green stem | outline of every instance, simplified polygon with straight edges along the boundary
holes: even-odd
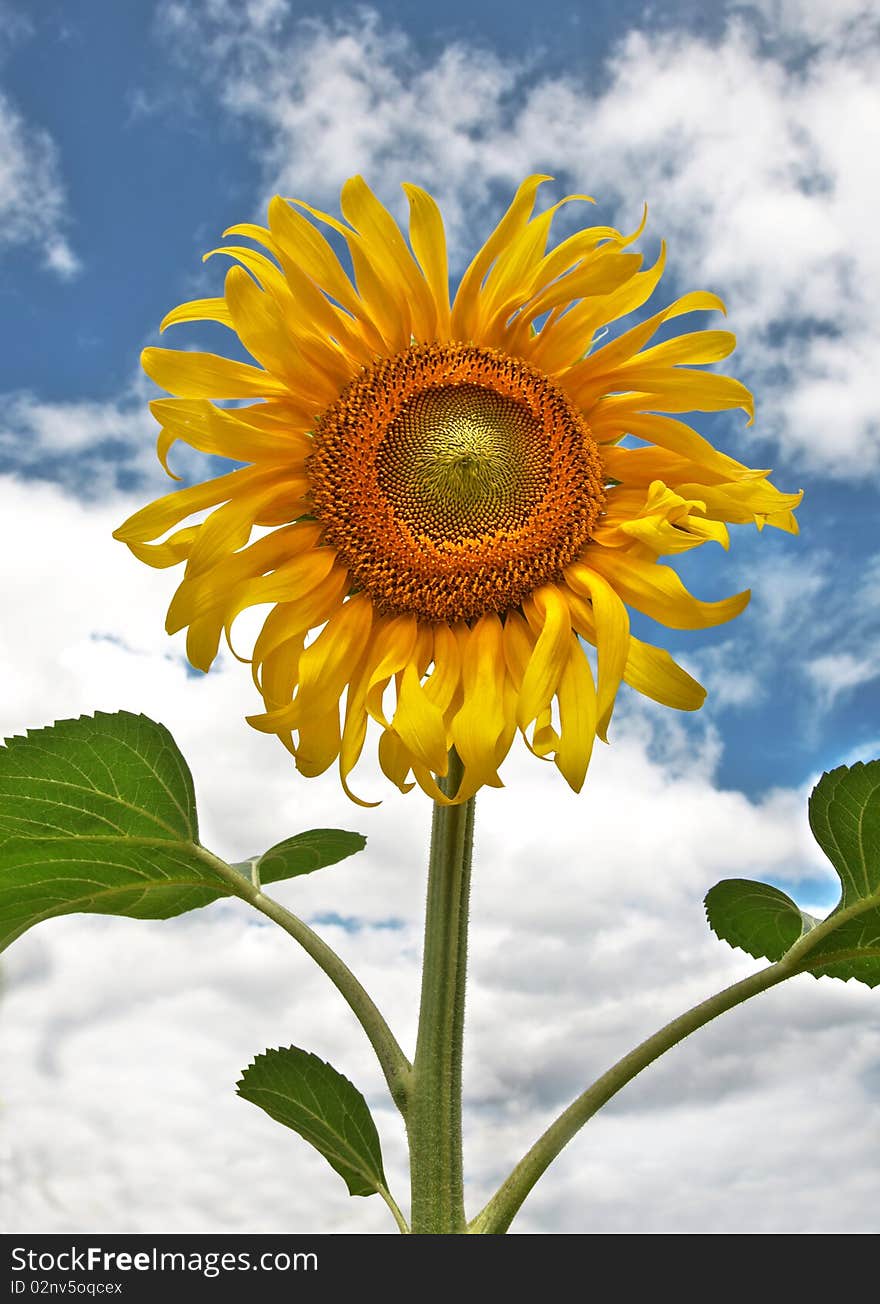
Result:
[[[410,1234],[410,1228],[402,1212],[390,1193],[386,1186],[378,1186],[378,1192],[390,1210],[399,1230],[403,1234]]]
[[[527,1196],[549,1165],[586,1122],[624,1086],[655,1060],[689,1035],[728,1010],[793,976],[809,970],[811,953],[844,924],[876,908],[875,894],[843,910],[836,910],[801,936],[777,962],[700,1003],[668,1024],[619,1061],[575,1100],[530,1149],[489,1202],[468,1227],[470,1233],[503,1234]],[[823,954],[821,959],[829,963],[845,958],[845,951],[835,954]]]
[[[411,1226],[414,1234],[462,1234],[467,1231],[463,1195],[461,1116],[462,1057],[470,877],[475,803],[473,798],[457,807],[434,804],[427,897],[422,986],[418,1033],[407,1119],[410,1150],[412,1199]],[[450,752],[448,775],[440,782],[444,792],[456,792],[464,769],[455,751]]]
[[[800,966],[788,957],[735,984],[697,1005],[668,1024],[621,1059],[577,1098],[535,1143],[469,1227],[470,1233],[499,1234],[506,1232],[515,1215],[538,1180],[564,1147],[594,1114],[647,1066],[690,1034],[728,1010],[799,972]]]
[[[412,1068],[382,1015],[364,988],[336,953],[303,921],[273,899],[267,896],[246,877],[204,848],[199,848],[197,855],[216,873],[232,886],[234,893],[276,923],[298,942],[331,980],[345,1000],[363,1028],[378,1059],[393,1099],[402,1113],[406,1112]]]

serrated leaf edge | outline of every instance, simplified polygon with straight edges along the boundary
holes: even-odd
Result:
[[[291,1046],[270,1048],[254,1057],[253,1061],[242,1071],[242,1075],[236,1084],[236,1093],[249,1103],[259,1103],[243,1093],[241,1089],[249,1072],[257,1067],[260,1060],[270,1060],[289,1051],[305,1056],[333,1076],[326,1080],[331,1083],[333,1077],[337,1078],[360,1097],[367,1109],[369,1117],[375,1128],[366,1100],[354,1083],[327,1061],[323,1060],[313,1052],[304,1051],[301,1047]],[[371,1188],[374,1193],[387,1196],[388,1190],[380,1148],[378,1158],[378,1181],[376,1171],[365,1168],[361,1157],[353,1152],[358,1162],[353,1163],[350,1154],[346,1151],[341,1152],[333,1146],[332,1152],[341,1164],[357,1173]],[[344,1140],[321,1115],[316,1113],[297,1099],[293,1103],[340,1140]],[[292,1098],[279,1091],[266,1087],[255,1089],[265,1094],[290,1102]],[[276,1118],[283,1126],[287,1126],[326,1158],[326,1151],[315,1145],[312,1140]],[[369,1138],[365,1137],[352,1113],[346,1109],[346,1113],[355,1124],[359,1135],[369,1150]],[[375,1137],[378,1143],[378,1131]]]

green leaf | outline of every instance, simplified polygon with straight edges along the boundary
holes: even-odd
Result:
[[[341,830],[317,829],[298,834],[279,843],[260,856],[255,856],[233,867],[250,875],[255,867],[263,884],[309,874],[319,869],[335,864],[363,849],[367,840],[360,834]]]
[[[822,776],[811,796],[809,806],[810,823],[814,836],[840,876],[843,887],[842,905],[848,906],[876,894],[880,888],[880,760],[839,768]]]
[[[779,960],[803,934],[815,925],[817,921],[801,912],[791,898],[776,888],[762,883],[739,879],[722,880],[710,890],[705,899],[706,912],[711,927],[721,939],[757,958]]]
[[[839,875],[842,890],[839,903],[823,922],[802,912],[786,894],[768,885],[741,880],[725,880],[711,889],[705,902],[709,923],[720,938],[758,958],[778,960],[792,951],[799,969],[817,976],[831,976],[844,980],[855,979],[872,987],[880,985],[880,760],[839,768],[822,776],[809,801],[810,822],[813,833]]]
[[[261,1108],[274,1119],[295,1131],[319,1151],[344,1180],[351,1195],[369,1196],[386,1187],[378,1133],[364,1098],[351,1082],[315,1055],[291,1046],[285,1049],[270,1049],[255,1058],[237,1085],[238,1094]]]
[[[253,897],[251,880],[220,862],[200,845],[191,773],[168,730],[143,716],[121,712],[69,720],[10,739],[0,750],[0,949],[41,920],[73,912],[105,913],[140,918],[167,918],[208,904],[223,896]],[[364,846],[360,835],[321,830],[303,835],[300,855],[283,852],[296,838],[272,850],[267,882],[304,872],[300,866],[323,855],[327,864]]]

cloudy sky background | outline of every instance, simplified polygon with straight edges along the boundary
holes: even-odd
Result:
[[[667,1019],[755,966],[707,932],[700,898],[721,876],[755,876],[784,886],[815,911],[835,903],[834,881],[806,826],[806,794],[823,768],[880,755],[877,497],[880,457],[875,361],[880,354],[880,247],[872,235],[880,192],[880,35],[866,0],[764,0],[754,5],[543,0],[541,6],[450,0],[441,19],[423,5],[299,6],[287,0],[0,1],[0,511],[5,621],[0,629],[0,723],[3,735],[98,708],[140,710],[169,725],[194,770],[205,845],[234,860],[307,826],[338,825],[368,834],[365,855],[275,893],[339,947],[409,1049],[414,1042],[428,802],[417,792],[365,812],[347,803],[333,775],[301,781],[284,751],[243,724],[255,701],[247,671],[227,658],[205,678],[186,672],[182,642],[162,632],[174,576],[139,566],[109,534],[145,498],[165,490],[137,357],[169,306],[220,289],[221,267],[199,261],[230,223],[259,217],[276,191],[335,209],[340,182],[358,170],[397,212],[401,179],[427,185],[444,203],[456,268],[488,231],[521,176],[538,169],[598,198],[597,218],[631,229],[649,202],[645,254],[670,241],[665,300],[692,287],[720,292],[740,341],[733,369],[757,394],[755,426],[724,415],[701,426],[741,461],[774,468],[781,489],[805,488],[801,538],[736,530],[731,555],[688,556],[682,569],[701,598],[753,587],[753,604],[734,626],[664,640],[711,689],[700,715],[680,718],[623,690],[609,748],[598,749],[584,794],[573,797],[553,770],[515,752],[505,771],[508,787],[479,797],[466,1072],[468,1203],[473,1213],[549,1120],[594,1076]],[[294,1043],[327,1057],[369,1096],[395,1190],[406,1201],[403,1134],[362,1034],[339,997],[286,935],[230,904],[160,925],[82,916],[52,922],[17,942],[3,958],[0,1172],[6,1230],[41,1232],[393,1232],[379,1200],[352,1200],[324,1161],[232,1093],[239,1071],[264,1047]],[[537,1188],[514,1227],[522,1233],[863,1233],[877,1229],[880,1030],[876,992],[803,977],[727,1016],[647,1072],[591,1124]],[[222,349],[221,328],[178,329],[177,344]],[[177,456],[177,470],[201,479],[196,457]]]

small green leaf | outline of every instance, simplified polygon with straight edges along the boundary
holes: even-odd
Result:
[[[721,880],[704,898],[709,925],[721,939],[757,958],[780,959],[800,937],[818,921],[802,913],[788,896],[774,887],[758,882],[740,879]]]
[[[855,979],[872,987],[880,985],[880,760],[839,768],[823,776],[812,793],[809,806],[811,829],[837,871],[842,887],[840,902],[825,920],[820,921],[802,912],[787,895],[768,885],[740,880],[724,880],[709,891],[705,902],[709,923],[720,938],[758,958],[779,960],[794,947],[800,969],[813,975]]]
[[[334,864],[362,850],[367,840],[360,834],[341,830],[317,829],[295,835],[277,844],[262,855],[253,857],[233,867],[249,875],[255,867],[263,884],[305,875]]]
[[[386,1188],[378,1133],[364,1098],[351,1082],[315,1055],[291,1046],[285,1049],[271,1049],[256,1057],[237,1085],[238,1094],[261,1108],[274,1119],[295,1131],[319,1151],[345,1181],[351,1195],[368,1196]]]
[[[51,917],[76,912],[102,913],[141,918],[167,918],[208,904],[223,896],[253,896],[250,878],[230,870],[228,878],[211,865],[218,862],[199,843],[194,791],[189,769],[168,730],[143,716],[120,712],[64,721],[10,740],[0,750],[0,950],[34,924]],[[360,849],[365,842],[359,835],[322,829],[287,841],[268,854],[266,881],[275,881],[331,861]]]

